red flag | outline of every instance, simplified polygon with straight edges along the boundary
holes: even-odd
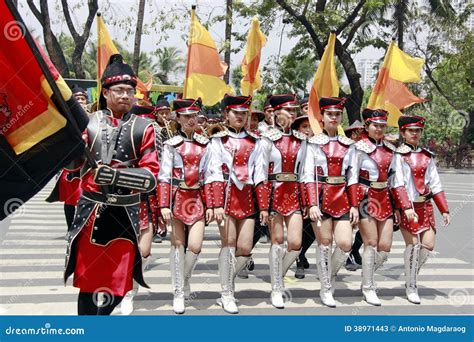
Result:
[[[25,201],[39,191],[54,174],[68,162],[83,154],[85,148],[80,134],[87,124],[87,116],[56,69],[31,36],[12,2],[2,1],[0,5],[0,29],[3,34],[0,35],[0,94],[0,186],[0,209],[12,198]],[[9,214],[9,210],[0,210],[0,220]]]

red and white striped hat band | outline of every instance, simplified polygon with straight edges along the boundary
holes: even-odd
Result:
[[[274,107],[273,106],[274,110],[277,110],[283,108],[297,108],[299,107],[299,103],[296,101],[289,101],[278,105]]]
[[[422,129],[424,128],[425,118],[418,116],[409,116],[405,115],[400,117],[398,121],[399,129],[402,130],[408,128],[413,128]]]
[[[200,111],[200,108],[195,106],[188,106],[190,107],[185,107],[177,109],[174,111],[177,113],[183,114],[187,114],[196,113]]]
[[[246,104],[230,104],[226,106],[226,108],[231,109],[237,111],[247,111],[251,108],[250,107],[249,105],[245,103]]]
[[[137,77],[126,74],[124,75],[118,75],[109,77],[104,80],[104,86],[107,86],[113,83],[123,82],[126,81],[130,81],[136,84],[137,82]]]

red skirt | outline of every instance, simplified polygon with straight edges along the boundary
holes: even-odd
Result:
[[[173,213],[174,217],[180,220],[186,225],[192,225],[198,221],[204,220],[205,214],[205,207],[201,189],[191,190],[187,190],[179,189],[174,193],[173,206]]]
[[[350,211],[350,206],[345,183],[341,184],[329,184],[325,183],[322,187],[322,192],[321,211],[331,216],[336,218],[341,217]]]
[[[276,211],[284,216],[288,216],[292,214],[296,211],[301,210],[300,202],[299,189],[299,182],[275,182],[271,205],[272,211]]]
[[[405,214],[402,212],[401,228],[408,230],[411,234],[416,234],[432,229],[436,232],[435,219],[434,215],[433,208],[431,201],[430,200],[423,203],[413,203],[414,209],[418,217],[418,222],[409,222]]]
[[[73,285],[75,287],[80,288],[81,292],[105,292],[117,296],[123,296],[133,288],[133,270],[136,250],[134,245],[131,241],[124,239],[117,239],[112,241],[105,246],[95,244],[90,241],[92,229],[94,222],[95,212],[88,221],[89,222],[81,231],[78,236],[76,260]]]
[[[225,211],[226,215],[229,215],[235,219],[240,220],[256,214],[256,207],[254,197],[254,189],[253,185],[245,185],[241,191],[233,184],[231,184],[230,189],[228,189],[226,193],[228,196]]]

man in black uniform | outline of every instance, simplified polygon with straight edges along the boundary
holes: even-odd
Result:
[[[156,175],[159,169],[154,130],[150,122],[129,113],[132,105],[137,79],[131,67],[123,62],[122,55],[112,55],[101,80],[102,90],[100,98],[101,110],[92,114],[83,136],[87,143],[87,148],[97,164],[93,166],[84,163],[81,170],[82,192],[68,239],[64,282],[74,273],[74,286],[80,289],[78,300],[78,315],[109,315],[122,300],[125,294],[132,289],[134,279],[142,286],[148,287],[143,278],[142,269],[142,260],[138,246],[140,193],[149,192],[156,187]],[[104,293],[104,302],[99,306],[97,297],[98,293]]]

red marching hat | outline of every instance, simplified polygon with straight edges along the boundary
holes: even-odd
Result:
[[[273,109],[276,110],[283,108],[299,108],[299,103],[295,94],[279,94],[275,95],[271,95],[269,99],[269,102]]]
[[[202,104],[201,99],[199,98],[195,100],[193,99],[175,99],[173,102],[173,109],[176,113],[177,114],[184,115],[188,115],[197,113],[201,110]]]
[[[235,96],[227,94],[225,94],[223,100],[221,101],[221,105],[224,110],[227,109],[231,109],[237,111],[249,111],[252,101],[252,97],[250,96]]]
[[[365,108],[362,113],[362,117],[364,121],[366,124],[370,124],[371,122],[376,123],[387,123],[388,113],[388,112],[382,109],[373,109]]]
[[[166,109],[170,110],[171,109],[170,105],[168,101],[164,99],[159,99],[156,103],[156,110],[161,110]]]
[[[412,116],[404,115],[400,117],[398,121],[398,125],[400,130],[403,130],[407,128],[416,128],[423,129],[424,127],[425,120],[423,117],[417,116]]]
[[[269,100],[271,96],[272,95],[268,95],[264,104],[263,109],[264,111],[270,109],[272,109],[272,107]]]
[[[134,104],[131,109],[129,113],[134,114],[138,116],[148,118],[155,119],[155,117],[156,107],[152,106],[142,105]]]
[[[345,102],[347,101],[347,98],[327,97],[321,97],[319,101],[320,108],[321,112],[326,111],[343,111]]]

